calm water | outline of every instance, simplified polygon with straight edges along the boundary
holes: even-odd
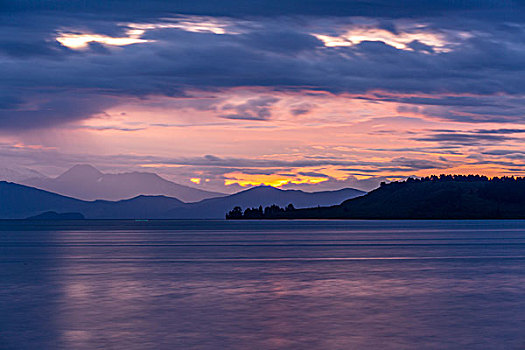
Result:
[[[332,221],[266,222],[181,221],[152,225],[151,230],[119,229],[118,221],[93,228],[52,230],[16,230],[4,227],[0,234],[0,349],[406,349],[525,349],[525,221]]]

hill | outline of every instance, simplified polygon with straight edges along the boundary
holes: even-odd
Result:
[[[105,174],[90,165],[76,165],[56,178],[34,177],[19,182],[25,185],[34,187],[67,196],[89,201],[98,199],[109,200],[113,201],[132,198],[141,195],[160,195],[177,198],[184,202],[195,202],[214,197],[225,196],[221,193],[210,192],[178,184],[167,180],[154,173],[140,172],[134,172],[114,174]]]
[[[230,207],[240,205],[248,206],[257,203],[278,203],[282,205],[292,203],[297,207],[304,207],[323,204],[328,205],[342,202],[344,200],[364,193],[360,191],[351,189],[313,193],[291,190],[281,190],[270,187],[257,187],[232,195],[219,198],[208,199],[197,203],[185,203],[175,198],[163,196],[146,196],[142,195],[129,199],[117,201],[108,201],[104,200],[86,201],[69,197],[23,185],[8,182],[0,181],[0,219],[21,219],[39,215],[46,212],[67,213],[79,213],[88,219],[136,219],[140,218],[159,219],[201,219],[205,218],[222,219]]]
[[[276,212],[265,216],[265,218],[298,219],[512,219],[525,219],[525,178],[518,178],[510,177],[489,179],[482,176],[475,176],[441,175],[440,177],[434,176],[421,179],[409,179],[403,182],[397,182],[386,184],[364,196],[345,201],[339,205],[329,207],[311,208],[282,212]]]
[[[305,192],[298,190],[283,190],[268,186],[259,186],[228,196],[217,198],[207,199],[197,203],[193,203],[189,204],[183,208],[178,208],[169,212],[169,216],[175,218],[204,218],[223,219],[227,211],[236,206],[245,208],[262,205],[263,206],[275,204],[281,206],[285,206],[291,203],[297,208],[303,208],[318,205],[324,206],[337,204],[350,198],[354,198],[365,194],[367,192],[349,188],[335,191],[309,192]]]
[[[60,220],[82,220],[86,218],[81,214],[79,213],[58,213],[53,211],[49,211],[38,215],[32,216],[25,219],[28,220],[49,220],[53,221]]]
[[[177,199],[163,196],[138,196],[132,199],[117,201],[106,201],[102,200],[92,201],[85,201],[18,184],[0,181],[0,218],[5,219],[21,219],[34,216],[47,212],[67,213],[71,212],[80,213],[89,219],[97,219],[152,218],[165,218],[166,211],[186,204]]]

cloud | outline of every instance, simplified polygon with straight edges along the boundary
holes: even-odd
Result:
[[[395,157],[386,162],[361,162],[361,167],[341,168],[339,170],[351,172],[355,174],[374,174],[388,172],[413,172],[421,170],[447,168],[453,163],[442,159],[436,161],[425,159],[405,157]]]
[[[213,155],[206,155],[205,154],[204,159],[208,161],[215,162],[221,161],[221,158],[218,157]]]
[[[500,149],[497,149],[493,150],[483,151],[482,154],[489,155],[502,156],[520,154],[524,154],[525,156],[525,151],[514,150],[510,149],[503,149],[505,150]]]
[[[253,184],[268,178],[289,181],[300,181],[323,178],[322,182],[315,184],[287,184],[282,188],[294,188],[308,191],[333,190],[345,187],[351,187],[367,190],[375,188],[380,182],[400,179],[412,174],[429,174],[456,167],[466,166],[470,169],[479,169],[500,168],[507,172],[520,172],[524,170],[525,153],[520,149],[480,149],[470,154],[474,156],[467,158],[454,156],[449,159],[441,156],[437,151],[439,147],[431,148],[437,154],[415,154],[400,150],[389,154],[381,155],[379,159],[369,160],[359,157],[310,156],[306,156],[297,159],[285,160],[278,156],[270,157],[226,157],[210,154],[198,157],[173,157],[133,154],[111,154],[69,153],[35,144],[22,145],[18,144],[0,144],[0,162],[34,169],[48,175],[57,175],[77,163],[90,163],[105,171],[149,171],[158,173],[179,183],[184,183],[192,178],[202,178],[200,187],[215,191],[232,192],[240,187],[224,185],[227,179],[231,185],[248,178]],[[445,149],[441,154],[445,154],[449,151]],[[332,174],[338,174],[336,179]]]
[[[354,176],[350,176],[344,180],[339,180],[334,178],[330,178],[326,181],[315,184],[304,183],[300,184],[288,183],[279,187],[283,189],[289,189],[302,190],[308,192],[337,190],[343,188],[353,188],[365,191],[367,192],[379,187],[380,183],[384,181],[390,181],[397,178],[390,178],[378,176],[371,177],[364,179],[359,179]]]
[[[149,42],[148,40],[140,39],[140,35],[144,32],[139,30],[129,30],[126,37],[113,37],[105,35],[95,34],[88,34],[90,33],[82,34],[64,32],[57,36],[56,40],[63,46],[73,49],[87,49],[91,43],[96,43],[113,46],[122,46]],[[138,34],[133,32],[138,32]]]
[[[339,0],[304,0],[299,7],[295,0],[268,0],[264,2],[255,2],[248,0],[224,0],[219,2],[208,0],[183,1],[177,2],[158,0],[151,0],[146,2],[138,0],[113,0],[101,2],[94,2],[74,0],[65,2],[58,0],[35,1],[31,0],[7,1],[3,6],[6,11],[22,13],[48,11],[52,10],[62,14],[73,14],[82,13],[102,15],[111,15],[118,18],[146,18],[166,16],[170,14],[185,14],[211,16],[231,16],[235,17],[256,16],[291,16],[295,15],[326,16],[346,16],[396,18],[404,18],[463,15],[462,17],[491,15],[496,18],[503,12],[512,18],[517,16],[512,10],[520,9],[524,7],[520,2],[512,1],[485,0],[476,2],[475,7],[467,2],[442,0],[435,0],[430,3],[425,1],[415,0],[405,0],[402,7],[388,0],[348,0],[343,2]]]
[[[109,130],[112,131],[133,132],[145,130],[147,128],[139,127],[133,128],[129,127],[113,126],[112,125],[106,126],[101,126],[81,125],[77,125],[71,128],[74,129],[85,129],[90,130],[105,131]]]
[[[418,170],[427,169],[444,168],[448,167],[448,164],[441,161],[434,161],[426,159],[422,159],[403,157],[398,157],[391,160],[390,164],[395,165],[404,169],[413,171]]]
[[[264,53],[273,52],[282,55],[296,55],[306,51],[316,50],[322,44],[321,41],[308,33],[302,33],[297,31],[283,30],[277,30],[270,27],[264,31],[249,32],[244,35],[240,36],[240,43],[247,47]]]
[[[463,131],[461,132],[453,130],[443,129],[438,129],[432,130],[434,133],[430,135],[423,137],[414,138],[414,140],[429,142],[437,142],[452,145],[468,146],[479,145],[496,144],[510,141],[521,142],[525,142],[525,139],[514,136],[507,136],[509,135],[513,135],[525,133],[525,129],[517,128],[501,128],[499,129],[476,129],[469,131]]]
[[[317,172],[299,172],[298,175],[301,175],[311,177],[319,177],[328,178],[329,176],[325,174]]]
[[[31,96],[32,100],[28,101],[24,101],[16,98],[5,108],[0,108],[0,130],[13,130],[29,128],[50,127],[58,124],[62,124],[85,119],[90,118],[104,111],[104,109],[114,105],[118,103],[116,99],[102,95],[82,94],[78,95],[68,91],[57,93],[36,93]]]
[[[268,120],[271,116],[271,107],[280,100],[276,97],[266,96],[256,98],[250,99],[245,102],[238,104],[227,104],[222,106],[222,111],[228,112],[233,111],[236,113],[226,114],[220,116],[227,119],[248,120]]]
[[[315,105],[308,103],[302,103],[295,105],[291,106],[290,111],[290,113],[294,116],[298,116],[303,115],[308,113],[313,109],[315,108]]]
[[[509,129],[503,128],[501,129],[479,129],[474,131],[474,133],[481,134],[514,134],[525,133],[525,129]]]
[[[368,177],[386,173],[411,174],[485,161],[504,169],[520,169],[525,118],[525,15],[524,4],[514,1],[481,0],[473,7],[465,2],[408,0],[403,7],[389,0],[347,1],[305,1],[298,7],[296,1],[176,1],[44,1],[22,0],[3,3],[0,21],[0,130],[2,140],[16,140],[31,144],[36,139],[57,133],[81,135],[102,139],[116,131],[119,139],[101,142],[105,146],[129,147],[135,152],[170,154],[174,157],[78,154],[48,150],[25,150],[7,147],[0,151],[1,159],[16,159],[27,165],[49,163],[51,167],[61,167],[80,158],[109,169],[144,166],[193,179],[208,174],[211,184],[220,183],[228,173],[236,172],[253,175],[291,174],[295,176],[320,176],[330,167],[334,171]],[[187,135],[193,132],[210,137],[181,157],[184,147],[168,153],[160,146],[134,147],[155,135],[180,134]],[[262,136],[265,127],[271,147],[254,150],[255,140],[242,151],[215,146],[222,133]],[[317,129],[324,147],[303,155],[302,151],[314,142]],[[341,181],[329,177],[325,184],[342,185]],[[175,129],[198,125],[198,129]],[[339,135],[348,132],[346,140]]]
[[[416,40],[414,40],[406,44],[406,47],[414,51],[416,51],[425,52],[430,54],[435,53],[435,48],[430,45],[420,42],[422,41]]]
[[[521,44],[525,39],[522,5],[485,2],[465,13],[465,7],[444,2],[430,6],[414,2],[411,8],[395,6],[386,1],[358,2],[313,2],[299,8],[290,2],[279,3],[278,9],[292,17],[272,17],[271,3],[239,7],[228,1],[220,7],[211,2],[202,2],[198,5],[173,4],[157,1],[145,3],[112,1],[112,5],[81,4],[75,1],[70,3],[18,2],[7,7],[17,16],[1,14],[0,55],[0,73],[3,78],[0,102],[11,96],[20,103],[33,105],[45,90],[51,100],[65,102],[71,98],[93,100],[93,107],[83,106],[81,112],[56,107],[52,114],[45,104],[33,108],[30,113],[22,113],[15,107],[4,107],[0,127],[26,128],[47,126],[87,118],[103,109],[102,99],[118,103],[118,98],[147,98],[151,96],[183,97],[193,90],[208,91],[251,87],[297,92],[316,90],[340,94],[361,94],[371,100],[396,102],[420,108],[405,107],[399,111],[418,113],[431,117],[467,123],[493,122],[522,123],[525,109],[523,84],[525,52]],[[264,120],[270,118],[272,101],[264,106],[264,95],[260,100],[236,103],[222,116],[231,119]],[[314,34],[337,36],[348,32],[356,37],[356,29],[368,28],[352,46],[326,47]],[[98,45],[91,44],[84,50],[73,50],[59,43],[67,33],[78,36],[83,44],[94,38]],[[492,14],[504,13],[506,21],[482,16],[490,8]],[[131,38],[135,44],[123,46],[111,45],[122,38]],[[296,116],[307,113],[305,108],[294,108],[290,112]],[[340,18],[322,17],[330,13],[339,16],[366,16]],[[436,45],[446,47],[448,51],[430,51]],[[48,5],[54,11],[40,11]],[[390,93],[383,96],[374,92],[382,91]]]
[[[512,140],[513,138],[505,136],[499,135],[478,134],[458,133],[438,133],[425,137],[419,138],[415,138],[415,140],[420,141],[441,142],[456,145],[476,145],[485,144],[488,142],[496,143],[500,143],[506,141]]]

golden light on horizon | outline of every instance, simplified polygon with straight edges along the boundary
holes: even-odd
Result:
[[[228,174],[229,178],[224,181],[225,187],[233,184],[237,184],[244,187],[249,186],[257,186],[262,185],[276,187],[280,187],[289,184],[316,184],[329,180],[324,177],[314,177],[298,175],[299,176],[285,176],[278,174],[272,174],[268,175],[264,174],[259,174],[258,175],[239,173],[232,173]]]
[[[192,183],[199,184],[201,183],[201,179],[199,178],[190,178],[190,180]]]

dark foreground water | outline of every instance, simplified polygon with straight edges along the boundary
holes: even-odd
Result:
[[[176,221],[144,225],[140,231],[133,223],[106,222],[80,227],[47,228],[10,226],[3,222],[0,228],[0,349],[379,349],[525,349],[525,221],[326,221],[264,222]]]

